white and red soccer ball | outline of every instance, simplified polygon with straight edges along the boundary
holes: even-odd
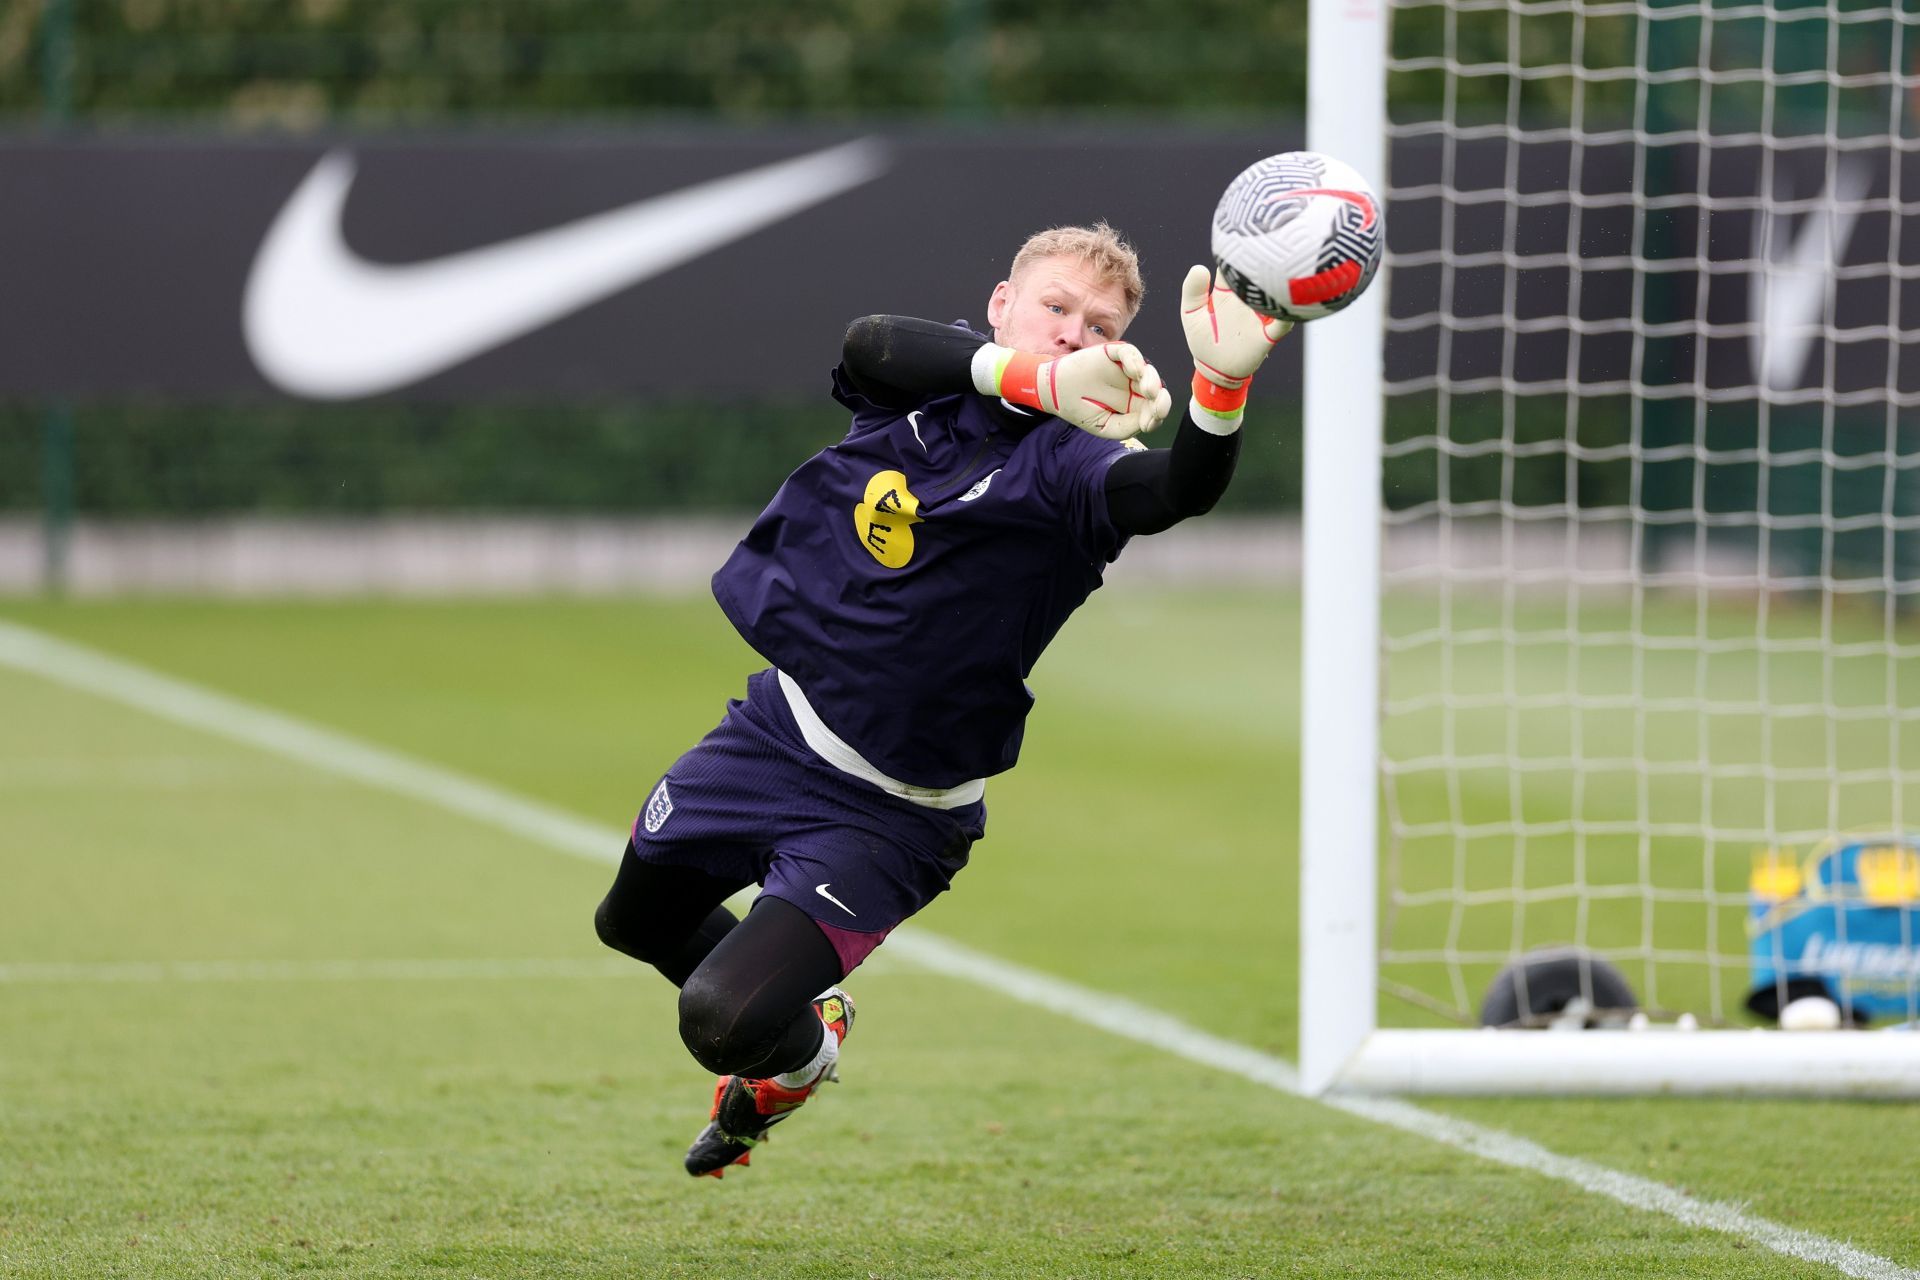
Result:
[[[1266,157],[1246,169],[1228,186],[1213,215],[1211,244],[1219,280],[1257,312],[1272,317],[1304,323],[1342,310],[1363,292],[1378,270],[1384,248],[1383,210],[1369,183],[1347,164],[1319,153],[1300,151]]]

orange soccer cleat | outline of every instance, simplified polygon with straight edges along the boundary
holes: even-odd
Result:
[[[784,1086],[772,1079],[722,1076],[717,1083],[709,1122],[686,1153],[685,1166],[690,1175],[721,1177],[728,1166],[749,1164],[751,1152],[773,1125],[787,1118],[810,1098],[823,1083],[837,1080],[837,1049],[849,1033],[854,1015],[853,1001],[836,986],[825,991],[812,1002],[816,1014],[833,1038],[834,1054],[810,1081],[797,1087]]]

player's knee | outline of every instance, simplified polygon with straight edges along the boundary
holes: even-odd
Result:
[[[696,1060],[714,1074],[741,1074],[765,1055],[764,1037],[744,1025],[735,999],[722,984],[705,978],[697,971],[682,988],[679,999],[680,1032],[684,1043]]]
[[[618,921],[613,912],[609,896],[601,900],[595,910],[594,923],[596,933],[600,941],[610,948],[624,952],[625,948],[622,942]]]
[[[644,962],[651,961],[645,938],[641,937],[615,905],[614,896],[611,892],[595,909],[594,924],[596,933],[603,945]]]

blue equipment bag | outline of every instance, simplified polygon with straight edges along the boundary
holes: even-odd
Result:
[[[1879,1020],[1912,1021],[1920,1017],[1920,838],[1904,836],[1848,836],[1827,841],[1800,863],[1778,850],[1757,858],[1751,879],[1748,927],[1753,988],[1746,1005],[1762,1017],[1777,1018],[1781,1006],[1805,995],[1824,995],[1839,1005],[1846,1021],[1859,1025]]]

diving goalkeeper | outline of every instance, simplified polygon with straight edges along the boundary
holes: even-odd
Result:
[[[898,925],[947,888],[984,832],[986,779],[1015,765],[1032,697],[1023,681],[1046,646],[1134,536],[1156,533],[1212,507],[1233,475],[1249,381],[1290,325],[1258,316],[1196,265],[1182,283],[1182,320],[1195,369],[1189,406],[1170,449],[1147,451],[1133,437],[1164,420],[1173,402],[1157,371],[1123,336],[1145,293],[1135,251],[1105,224],[1044,230],[1024,243],[986,303],[990,336],[964,325],[866,316],[849,327],[832,394],[852,414],[848,434],[791,474],[712,581],[718,603],[740,633],[767,662],[714,730],[670,767],[644,804],[595,924],[605,944],[654,966],[679,988],[679,1032],[692,1055],[718,1078],[708,1122],[685,1156],[688,1173],[721,1176],[835,1074],[855,1008],[838,984]],[[750,883],[764,888],[742,919],[721,904]]]

